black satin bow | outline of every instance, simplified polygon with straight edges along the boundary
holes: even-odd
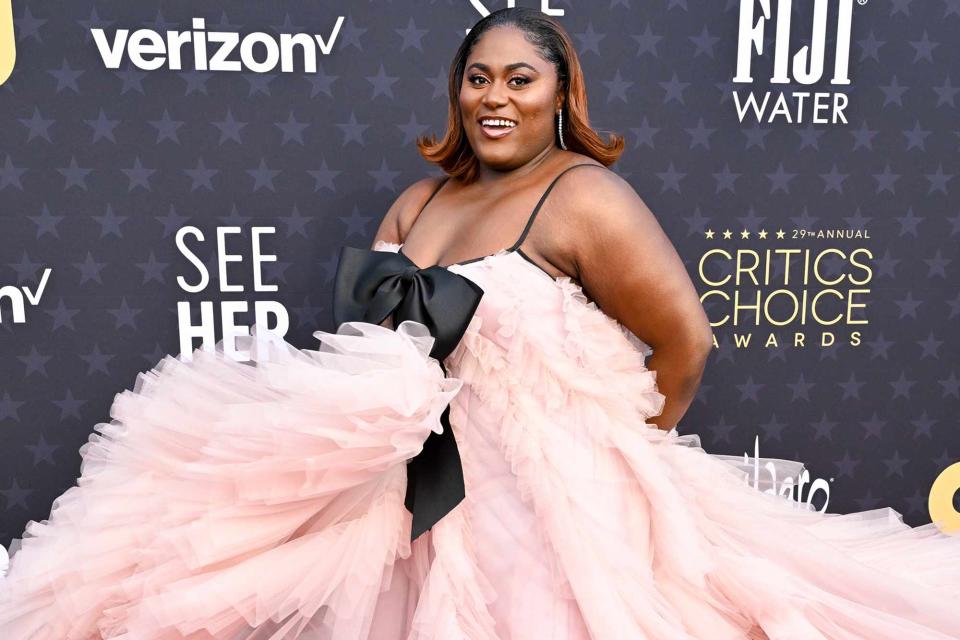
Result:
[[[341,249],[334,290],[333,313],[336,327],[349,320],[379,324],[392,314],[394,328],[407,319],[424,324],[436,340],[429,356],[438,360],[444,372],[443,361],[459,343],[483,295],[483,290],[469,279],[439,266],[420,268],[400,252],[376,251],[345,246]],[[413,515],[411,540],[428,530],[464,498],[465,492],[461,460],[449,420],[449,405],[441,414],[442,434],[431,432],[420,453],[408,461],[405,506]]]

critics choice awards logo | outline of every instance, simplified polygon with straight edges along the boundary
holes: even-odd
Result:
[[[728,230],[719,233],[709,230],[705,234],[722,245],[705,250],[698,262],[698,276],[705,289],[700,298],[713,327],[730,333],[737,349],[751,347],[754,330],[764,331],[762,347],[778,347],[789,343],[798,348],[809,346],[831,347],[837,340],[845,341],[851,346],[860,346],[863,334],[857,327],[869,324],[865,315],[873,273],[873,253],[865,246],[837,246],[821,248],[777,246],[777,240],[785,238],[786,232],[779,230],[771,236],[765,229],[756,233],[757,241],[770,245],[759,249],[733,246],[732,232]],[[740,233],[742,240],[752,237],[751,232],[745,230]],[[785,329],[793,332],[789,337],[782,334]],[[717,334],[715,330],[714,341],[717,347]]]

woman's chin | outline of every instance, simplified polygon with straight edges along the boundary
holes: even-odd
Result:
[[[518,155],[516,149],[511,145],[500,145],[498,146],[492,146],[480,147],[475,153],[478,160],[483,164],[494,169],[507,169],[514,168],[517,162]]]

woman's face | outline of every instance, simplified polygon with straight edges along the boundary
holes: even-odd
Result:
[[[523,165],[554,144],[556,112],[559,108],[557,72],[553,64],[541,57],[536,48],[527,41],[521,30],[511,26],[493,28],[484,34],[475,45],[466,62],[459,101],[465,134],[480,163],[497,170],[509,170]],[[486,119],[510,120],[511,124],[500,122],[485,124]]]

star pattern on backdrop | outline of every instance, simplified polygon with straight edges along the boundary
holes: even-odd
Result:
[[[429,10],[373,11],[353,4],[292,6],[264,22],[235,9],[137,10],[130,4],[82,2],[14,8],[18,63],[1,92],[6,126],[0,133],[0,196],[4,203],[0,285],[36,286],[45,267],[53,269],[43,298],[23,326],[0,322],[7,373],[0,383],[0,422],[8,464],[0,472],[0,538],[18,536],[27,520],[46,517],[52,499],[73,482],[82,439],[107,415],[113,396],[166,354],[177,351],[176,302],[206,299],[219,299],[215,227],[239,225],[243,244],[252,226],[275,227],[262,241],[278,261],[264,264],[264,276],[290,313],[291,341],[313,347],[312,331],[331,328],[329,301],[339,245],[368,246],[384,213],[406,186],[436,171],[421,159],[414,144],[424,134],[442,135],[446,120],[448,60],[477,16],[468,3],[431,3]],[[791,327],[777,328],[775,347],[740,349],[724,327],[682,429],[700,433],[707,449],[741,456],[759,435],[763,455],[803,460],[814,477],[833,477],[831,511],[891,505],[914,523],[926,522],[924,492],[940,469],[960,457],[954,419],[960,406],[956,321],[960,316],[957,249],[960,228],[956,155],[960,148],[957,117],[960,4],[955,0],[870,2],[855,8],[851,46],[848,124],[737,122],[732,91],[801,90],[802,84],[769,85],[770,61],[754,58],[754,85],[733,84],[739,1],[695,5],[684,0],[597,3],[565,3],[564,23],[582,60],[593,126],[625,135],[627,149],[613,169],[628,180],[656,216],[697,282],[696,259],[710,247],[790,247],[790,229],[844,226],[869,230],[874,276],[867,317],[855,347],[844,329],[830,348],[794,347]],[[191,69],[149,72],[126,63],[106,70],[89,33],[94,28],[188,29],[192,17],[205,17],[208,30],[284,33],[308,32],[337,12],[346,16],[331,56],[318,56],[316,73],[225,73]],[[178,229],[196,225],[206,240],[192,243],[212,279],[208,291],[192,296],[179,289],[177,277],[196,282],[197,270],[175,247]],[[809,43],[809,27],[797,2],[796,43]],[[245,283],[245,298],[256,299],[248,270],[229,277]],[[842,264],[825,261],[825,273],[842,273]],[[765,50],[773,50],[773,26],[765,36]]]

